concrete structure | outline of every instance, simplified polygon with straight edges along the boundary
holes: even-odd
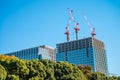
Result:
[[[94,72],[98,71],[103,73],[107,75],[108,74],[107,61],[106,56],[106,52],[105,47],[103,42],[92,37],[88,37],[90,38],[86,38],[72,41],[68,42],[60,43],[56,45],[57,47],[56,52],[57,50],[56,55],[56,61],[66,61],[70,63],[72,63],[78,65],[90,65],[92,67],[93,71]]]
[[[11,55],[9,56],[13,55],[19,58],[28,60],[37,59],[41,60],[42,59],[46,59],[56,61],[55,50],[54,48],[44,45],[42,46],[40,46],[31,48],[25,49],[18,51],[10,53],[5,54],[7,55]]]

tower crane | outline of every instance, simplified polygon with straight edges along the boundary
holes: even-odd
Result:
[[[90,28],[92,37],[94,37],[96,35],[95,28],[93,28],[88,19],[86,15],[84,15],[84,18],[89,27]]]
[[[76,35],[76,41],[78,38],[78,31],[80,30],[79,25],[80,24],[76,22],[73,16],[73,9],[72,11],[69,7],[68,9],[69,15],[68,24],[67,25],[65,34],[67,35],[67,40],[68,42],[70,39],[69,35],[70,37],[69,28],[72,21],[75,25],[75,29],[74,27]],[[68,40],[68,39],[69,39],[69,40]]]
[[[79,23],[75,23],[75,29],[74,27],[76,35],[76,40],[78,40],[78,31],[80,30],[79,25]]]
[[[66,29],[65,35],[67,35],[67,40],[69,43],[70,39],[70,31],[69,33],[70,24],[73,19],[72,13],[73,11],[68,8],[69,16],[69,17]]]
[[[67,25],[66,30],[65,34],[67,35],[67,40],[69,43],[70,39],[70,35],[69,28]]]

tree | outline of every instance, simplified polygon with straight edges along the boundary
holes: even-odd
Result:
[[[5,69],[1,64],[0,67],[0,80],[5,80],[7,75],[7,73]]]
[[[120,76],[111,76],[110,75],[109,80],[120,80]]]
[[[19,75],[20,78],[25,80],[26,78],[29,74],[29,68],[27,68],[26,62],[28,61],[22,60],[17,60],[15,64],[16,64],[15,67],[16,65],[15,72],[14,71],[15,75]]]
[[[29,73],[29,68],[27,68],[26,63],[26,61],[21,59],[15,58],[17,57],[3,55],[1,56],[2,58],[0,60],[0,64],[4,66],[6,70],[8,75],[9,75],[10,73],[11,77],[15,77],[13,75],[19,76],[21,79],[26,79],[26,77]],[[7,57],[7,58],[6,59],[6,57]],[[10,59],[7,59],[8,58]]]
[[[66,62],[58,62],[57,64],[56,62],[55,70],[55,74],[56,80],[86,80],[84,76],[80,70],[79,70],[77,66],[70,64]]]
[[[31,80],[44,80],[44,79],[46,75],[45,70],[45,66],[38,60],[32,60],[27,62],[27,66],[29,69],[29,73],[28,78]]]
[[[78,67],[82,72],[88,80],[90,80],[92,77],[92,67],[87,65],[86,66],[82,65],[79,65]]]
[[[19,76],[13,75],[8,75],[6,80],[19,80]]]
[[[120,80],[120,76],[119,75],[117,80]]]
[[[18,58],[13,55],[12,56],[4,55],[0,55],[0,59],[5,60],[17,60]]]
[[[56,63],[52,61],[48,60],[44,59],[46,60],[42,60],[40,61],[44,64],[46,68],[45,69],[46,75],[45,80],[56,80],[54,74],[54,68]]]
[[[99,72],[96,72],[92,73],[92,68],[89,66],[84,66],[82,65],[78,66],[71,64],[67,62],[55,62],[48,60],[24,60],[17,58],[13,56],[7,56],[3,55],[1,56],[0,54],[0,80],[86,80],[87,77],[87,80],[120,80],[120,76],[116,77],[118,76],[112,76],[108,77],[105,75]]]
[[[109,78],[105,75],[99,72],[94,72],[92,75],[92,79],[90,80],[109,80]]]

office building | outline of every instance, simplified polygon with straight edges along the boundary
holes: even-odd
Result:
[[[93,71],[94,72],[98,71],[103,73],[107,75],[108,74],[107,63],[106,52],[105,47],[103,42],[92,37],[88,37],[90,38],[86,38],[72,41],[68,42],[60,43],[55,46],[57,46],[56,53],[56,61],[66,61],[73,64],[80,65],[90,65],[92,67]]]
[[[53,48],[49,46],[44,45],[42,46],[39,47],[46,49],[47,51],[48,49],[49,55],[50,56],[52,61],[56,61],[56,52],[55,48]]]
[[[5,54],[10,56],[13,55],[19,58],[28,60],[37,59],[41,60],[42,59],[46,59],[50,60],[55,61],[56,57],[55,59],[56,55],[55,57],[55,49],[51,47],[45,45],[41,46],[31,48],[25,49],[18,51],[10,53]]]

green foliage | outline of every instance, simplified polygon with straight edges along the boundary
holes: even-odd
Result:
[[[94,72],[93,74],[92,69],[90,66],[81,66],[83,65],[78,66],[71,64],[70,64],[66,62],[55,62],[48,60],[25,60],[19,59],[14,56],[7,56],[3,55],[1,56],[0,54],[0,80],[120,80],[120,76],[118,77],[114,76],[108,77],[105,75],[99,72]]]
[[[52,61],[48,60],[41,60],[42,63],[46,66],[45,71],[46,71],[46,75],[45,80],[56,80],[54,74],[54,68],[56,63]]]
[[[99,72],[94,72],[92,75],[92,79],[90,80],[109,80],[108,77],[103,74]]]
[[[26,77],[29,73],[29,67],[28,69],[24,60],[16,59],[12,59],[14,60],[10,60],[4,61],[5,60],[0,60],[0,62],[6,69],[8,74],[9,74],[18,75],[20,78],[25,79]],[[13,77],[14,77],[15,76],[13,76]],[[11,76],[12,76],[12,75],[11,75]]]
[[[17,60],[15,64],[17,64],[15,66],[17,67],[15,69],[17,70],[14,71],[15,75],[19,75],[20,78],[25,79],[26,79],[26,76],[29,75],[29,69],[26,64],[26,61],[22,60]]]
[[[116,77],[118,76],[111,76],[110,75],[109,80],[120,80],[120,76]]]
[[[0,66],[0,80],[5,80],[7,75],[5,68],[1,65]]]
[[[88,80],[90,80],[92,77],[92,67],[87,65],[88,66],[79,65],[78,67],[83,73]]]
[[[118,76],[118,80],[120,80],[120,76]]]
[[[56,80],[86,80],[84,76],[80,70],[79,71],[78,67],[73,65],[66,62],[58,62],[57,64],[56,62],[55,70],[55,74]]]
[[[19,80],[19,76],[13,75],[8,75],[6,79],[7,80]]]
[[[38,79],[39,80],[44,80],[44,79],[46,75],[45,70],[45,66],[38,60],[32,60],[27,62],[27,66],[29,69],[29,75],[28,76],[30,80]]]

